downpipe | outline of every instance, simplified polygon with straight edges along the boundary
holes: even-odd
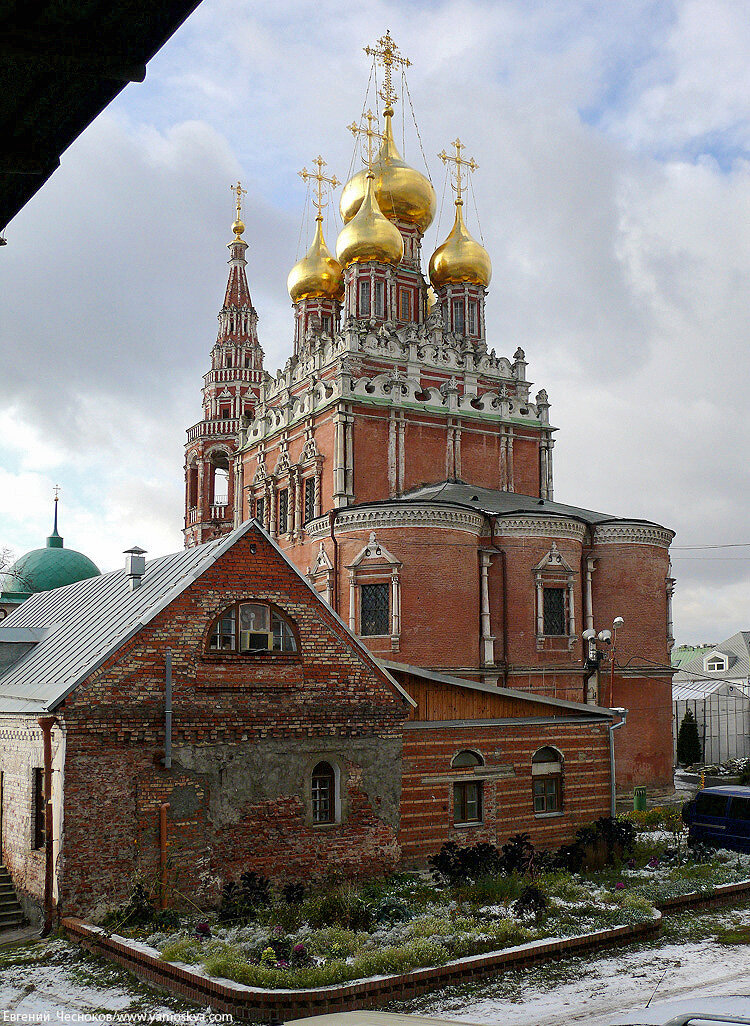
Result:
[[[614,708],[612,711],[618,714],[622,718],[616,723],[608,723],[610,755],[610,766],[611,780],[610,789],[611,793],[610,798],[610,816],[614,819],[616,815],[616,791],[615,766],[614,731],[625,725],[627,718],[628,710],[624,708]]]
[[[52,728],[58,722],[55,716],[43,716],[37,720],[42,730],[43,738],[44,807],[45,825],[45,861],[44,884],[44,920],[41,936],[46,938],[53,929],[55,908],[53,894],[54,870],[54,846],[53,823],[52,788]]]

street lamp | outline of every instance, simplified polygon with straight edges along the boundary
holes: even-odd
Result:
[[[616,616],[613,621],[611,630],[605,629],[598,632],[592,627],[583,631],[581,637],[587,644],[587,654],[584,665],[586,669],[597,672],[605,653],[599,646],[611,646],[610,661],[610,704],[613,700],[614,688],[614,673],[616,649],[617,630],[624,625],[624,619],[620,616]]]

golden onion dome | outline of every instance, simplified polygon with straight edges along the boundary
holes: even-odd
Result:
[[[356,213],[340,232],[337,242],[336,251],[338,261],[344,266],[355,262],[376,261],[394,264],[398,264],[402,259],[404,247],[401,233],[382,213],[375,197],[374,176],[370,171],[367,175],[364,197]]]
[[[288,276],[287,285],[291,299],[295,303],[307,298],[323,298],[339,301],[343,299],[344,287],[342,266],[331,254],[324,240],[322,228],[323,215],[316,216],[316,227],[313,242],[307,253],[292,269]]]
[[[392,127],[393,108],[387,107],[384,112],[385,118],[385,129],[380,149],[373,167],[375,175],[375,194],[381,210],[388,219],[416,225],[423,234],[435,216],[436,206],[436,194],[429,179],[405,163],[395,145]],[[354,217],[362,204],[366,189],[367,171],[363,169],[352,177],[343,189],[340,202],[340,211],[345,225]]]
[[[488,252],[469,234],[464,222],[462,212],[462,202],[459,198],[456,202],[456,215],[453,228],[444,243],[435,250],[429,262],[429,276],[433,286],[437,290],[447,283],[467,282],[484,287],[488,287],[492,273],[491,261]]]

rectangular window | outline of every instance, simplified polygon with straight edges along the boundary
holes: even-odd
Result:
[[[315,515],[315,478],[309,478],[305,480],[304,489],[304,520],[305,524],[314,519]]]
[[[482,781],[477,781],[454,782],[454,823],[458,824],[469,823],[482,823]]]
[[[332,324],[330,316],[322,316],[322,331],[326,334],[331,335],[331,330]]]
[[[333,792],[334,778],[327,773],[313,774],[312,781],[312,817],[314,823],[328,823],[333,822],[334,812]]]
[[[465,310],[463,300],[453,300],[453,330],[457,333],[463,335],[465,332]]]
[[[283,534],[287,533],[288,527],[288,489],[281,489],[278,494],[278,507],[277,534]]]
[[[33,824],[34,828],[33,849],[40,849],[45,846],[46,836],[45,802],[44,797],[44,769],[34,767],[32,784],[33,792]]]
[[[385,282],[376,279],[374,296],[375,314],[376,317],[385,317]]]
[[[543,614],[544,634],[552,636],[565,636],[567,632],[565,602],[565,589],[548,587],[543,589]]]
[[[223,420],[227,420],[231,419],[231,408],[228,406],[222,406],[220,409],[220,418]]]
[[[364,279],[359,281],[358,288],[358,304],[360,317],[370,317],[370,281]]]
[[[478,334],[478,304],[474,301],[470,301],[468,305],[469,321],[469,334],[473,336]]]
[[[239,625],[240,637],[240,651],[247,652],[270,650],[273,646],[273,637],[270,627],[270,611],[268,606],[256,603],[243,603],[240,607],[240,621]]]
[[[380,584],[368,584],[360,586],[361,598],[361,624],[360,635],[365,636],[381,636],[390,634],[389,598],[390,586],[387,582]]]
[[[534,812],[537,814],[542,813],[559,811],[561,807],[560,798],[560,775],[546,777],[536,777],[533,781]]]
[[[402,287],[399,291],[399,319],[403,321],[411,321],[411,291]]]
[[[255,505],[255,519],[261,524],[263,524],[264,518],[264,498],[256,498]]]

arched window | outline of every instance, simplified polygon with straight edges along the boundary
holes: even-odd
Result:
[[[229,462],[228,455],[224,452],[219,452],[211,457],[212,489],[212,504],[217,506],[226,505],[228,501],[229,481]]]
[[[210,651],[249,653],[266,651],[283,652],[297,652],[297,644],[292,626],[283,616],[265,603],[251,602],[238,602],[225,609],[215,621],[211,628],[209,646]]]
[[[541,815],[560,812],[562,808],[562,789],[563,759],[562,755],[555,747],[545,746],[537,751],[532,758],[532,780],[534,811],[536,815]]]
[[[336,821],[337,815],[336,775],[333,767],[327,762],[321,761],[313,768],[311,785],[312,807],[312,820],[314,824],[332,823]]]
[[[450,765],[454,768],[459,768],[479,766],[484,766],[484,760],[480,754],[472,750],[462,750],[452,760]]]
[[[451,761],[451,768],[466,770],[465,779],[457,780],[453,782],[453,820],[455,825],[480,825],[483,820],[483,780],[472,779],[475,769],[484,765],[484,760],[478,752],[471,750],[461,750]]]

